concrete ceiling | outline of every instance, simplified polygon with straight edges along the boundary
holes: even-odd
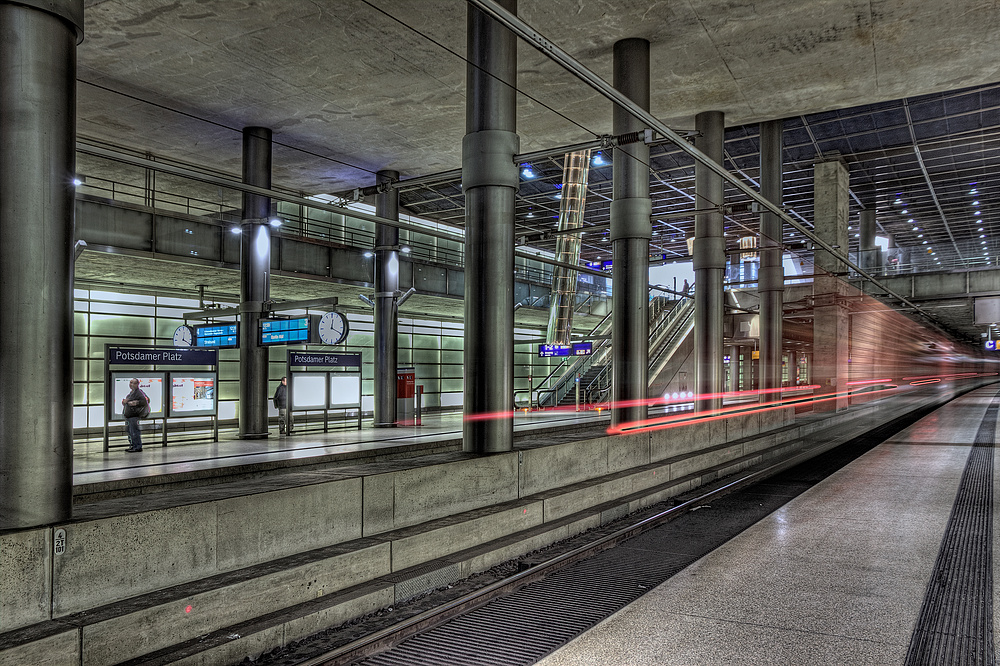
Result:
[[[373,184],[376,170],[395,169],[405,178],[459,168],[465,119],[465,38],[467,3],[456,0],[86,0],[85,39],[78,49],[78,135],[82,138],[236,175],[240,174],[241,128],[258,124],[274,130],[274,186],[307,194],[329,193]],[[786,123],[786,155],[801,172],[813,155],[850,145],[859,122],[879,127],[879,108],[806,120],[813,114],[992,84],[1000,79],[1000,63],[992,48],[1000,36],[1000,8],[995,0],[781,0],[754,3],[732,0],[534,0],[520,1],[519,16],[605,79],[610,80],[613,43],[625,37],[642,37],[651,41],[652,113],[677,130],[691,129],[695,113],[711,109],[725,111],[730,168],[748,169],[740,157],[753,161],[755,136],[737,126],[777,118],[794,119]],[[522,41],[518,53],[518,131],[523,152],[559,147],[611,132],[611,103]],[[885,175],[913,180],[910,167],[890,164],[899,145],[909,156],[922,138],[906,110],[909,133],[891,145],[874,133],[860,150],[870,157],[875,144],[882,162],[863,169],[872,199],[887,204],[900,188]],[[276,298],[307,298],[312,294],[356,299],[357,287],[275,278],[272,288]],[[112,283],[131,272],[133,258],[87,254],[78,266],[80,277]],[[1000,224],[1000,206],[994,221],[989,211],[961,227],[929,220],[912,240],[940,237],[972,240],[980,224]],[[938,163],[955,172],[954,143],[948,138],[950,119],[966,111],[952,108],[969,96],[955,96],[923,121],[946,125],[933,139],[948,146]],[[182,273],[174,284],[217,284],[219,293],[231,293],[234,277],[211,267],[170,267]],[[103,178],[141,183],[142,171],[82,158],[83,166]],[[456,301],[415,296],[407,305],[424,314],[456,315]],[[934,166],[914,199],[927,200],[928,215],[954,216],[933,190]],[[208,186],[193,194],[225,209],[238,205],[239,193]],[[966,134],[965,141],[995,144],[1000,125],[979,120],[979,135]],[[461,188],[453,182],[431,194],[460,211]],[[972,335],[965,301],[944,317]],[[1000,165],[974,154],[978,173],[1000,173]],[[990,110],[994,94],[980,96],[980,117]],[[685,227],[669,224],[679,245],[684,247]],[[666,185],[680,194],[690,186],[678,179]],[[910,233],[909,214],[899,220],[899,234]],[[519,323],[534,324],[532,312],[519,311]],[[688,207],[685,197],[658,205]],[[799,156],[787,145],[806,146]],[[734,146],[743,136],[747,149]]]
[[[87,0],[84,43],[79,47],[78,133],[82,136],[238,174],[241,128],[257,124],[275,130],[275,184],[312,194],[372,184],[374,171],[389,168],[409,177],[459,167],[465,108],[465,32],[467,5],[461,0],[198,0]],[[692,127],[694,113],[712,108],[724,111],[730,125],[798,115],[993,82],[1000,79],[1000,66],[993,49],[1000,27],[996,2],[981,0],[780,0],[764,3],[721,0],[521,1],[519,15],[602,77],[610,78],[612,46],[617,39],[640,36],[651,41],[652,113],[677,129]],[[519,44],[518,125],[524,152],[562,145],[610,132],[611,104],[525,43]]]

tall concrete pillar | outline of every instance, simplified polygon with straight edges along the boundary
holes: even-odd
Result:
[[[3,388],[0,392],[0,529],[24,528],[67,520],[72,514],[73,313],[71,285],[74,238],[74,210],[76,75],[76,48],[83,31],[84,0],[0,2],[0,278],[3,284],[0,294],[0,372]]]
[[[642,141],[616,147],[613,156],[613,193],[610,236],[613,244],[612,361],[611,420],[612,426],[646,419],[647,413],[649,319],[648,315],[649,247],[651,236],[651,201],[649,197],[649,146]],[[613,86],[646,111],[650,109],[650,75],[649,42],[644,39],[632,38],[615,42],[613,52]],[[613,111],[613,132],[618,135],[644,130],[645,125],[616,104]]]
[[[813,341],[813,357],[812,383],[820,385],[819,393],[833,393],[847,390],[848,375],[849,307],[845,299],[846,293],[846,264],[835,255],[817,248],[815,254]],[[814,233],[846,256],[848,245],[849,175],[846,166],[840,160],[817,163],[814,167]],[[839,411],[847,408],[848,400],[844,397],[817,403],[816,411]]]
[[[466,452],[484,453],[508,451],[513,449],[513,373],[514,344],[513,325],[514,222],[515,195],[519,185],[517,167],[512,160],[519,150],[519,141],[516,131],[516,36],[469,4],[467,36],[467,98],[466,134],[463,140],[463,185],[466,201],[464,377],[464,412],[463,447]],[[516,0],[502,0],[498,3],[512,13],[516,13]]]
[[[782,219],[771,212],[762,212],[760,218],[760,270],[758,283],[760,299],[760,355],[759,364],[760,390],[781,388],[782,362],[782,333],[784,278],[782,258]],[[760,136],[761,194],[769,201],[780,206],[782,202],[782,142],[783,120],[760,123]],[[775,400],[778,396],[764,392],[761,396],[762,401]]]
[[[721,393],[723,384],[723,320],[724,302],[723,281],[726,264],[723,214],[718,211],[696,215],[693,248],[693,266],[695,273],[695,308],[694,347],[696,370],[696,396],[713,396]],[[724,114],[719,111],[708,111],[697,114],[695,146],[721,165],[724,158]],[[703,209],[720,206],[724,203],[724,185],[722,177],[712,172],[700,163],[695,164],[696,209]],[[718,409],[722,404],[721,397],[702,397],[695,400],[695,411]]]
[[[861,211],[859,223],[859,266],[866,270],[876,270],[880,268],[880,254],[876,244],[876,211],[873,207]]]
[[[259,329],[263,305],[269,298],[271,252],[270,197],[244,193],[241,235],[240,376],[239,431],[242,439],[258,439],[268,437],[267,407],[268,393],[268,348],[259,346]],[[243,183],[265,188],[271,188],[272,147],[272,130],[261,127],[248,127],[243,130],[242,161]]]
[[[397,300],[399,289],[399,229],[388,225],[380,224],[376,226],[375,251],[375,302],[374,317],[375,351],[374,386],[374,427],[395,427],[397,418],[396,401],[397,396],[398,332]],[[391,220],[399,220],[398,190],[391,187],[376,195],[376,215]],[[381,170],[376,176],[378,184],[399,181],[399,174],[395,171]]]

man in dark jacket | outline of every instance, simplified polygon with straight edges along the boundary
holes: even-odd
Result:
[[[273,397],[274,404],[279,413],[279,434],[285,434],[286,428],[286,417],[287,419],[287,430],[290,435],[292,431],[292,416],[287,404],[287,377],[282,377],[280,383],[277,387]]]
[[[127,432],[130,445],[126,452],[138,452],[142,451],[141,435],[139,422],[141,417],[148,414],[149,401],[147,396],[139,387],[139,381],[136,377],[129,381],[131,392],[122,400],[123,410],[123,415],[126,421]]]

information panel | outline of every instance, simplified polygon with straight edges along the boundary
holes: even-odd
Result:
[[[569,345],[557,344],[540,344],[538,353],[539,357],[557,357],[580,356],[590,355],[592,352],[592,342],[583,342],[581,343],[574,343]]]
[[[297,372],[291,374],[292,392],[292,411],[317,410],[327,409],[327,373],[307,372]]]
[[[302,317],[291,319],[269,319],[260,321],[260,345],[310,343],[312,327],[310,317]]]
[[[214,416],[217,412],[217,402],[216,397],[217,377],[216,373],[199,372],[171,372],[169,376],[170,384],[170,417],[199,416]]]
[[[199,347],[228,348],[233,348],[238,347],[238,323],[228,323],[226,324],[221,324],[199,325],[194,327],[195,335],[195,342],[194,346]]]
[[[570,356],[571,345],[553,344],[541,344],[539,346],[538,357],[555,357]]]
[[[139,381],[139,387],[148,397],[150,405],[150,413],[147,419],[164,418],[164,386],[166,377],[166,373],[155,373],[145,372],[137,374],[118,372],[112,372],[111,421],[124,421],[122,400],[130,393],[131,389],[129,385],[131,379],[136,377]]]

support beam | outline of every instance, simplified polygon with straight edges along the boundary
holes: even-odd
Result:
[[[821,385],[818,394],[846,391],[848,377],[849,307],[845,299],[847,286],[842,277],[848,268],[838,256],[817,248],[814,259],[816,276],[814,280],[813,359],[812,383]],[[841,161],[818,162],[814,168],[814,218],[816,234],[831,246],[846,249],[848,244],[849,184],[848,170]],[[839,411],[847,408],[848,401],[845,397],[816,403],[816,411]]]
[[[723,320],[725,253],[724,218],[720,211],[698,214],[695,219],[695,236],[693,244],[693,266],[695,273],[695,309],[694,348],[696,373],[695,410],[700,411],[720,408],[724,382],[723,367]],[[724,160],[724,114],[719,111],[707,111],[696,115],[696,148],[718,164]],[[701,162],[697,162],[695,170],[696,209],[714,208],[723,205],[724,193],[723,178]],[[705,398],[696,396],[713,396]]]
[[[613,199],[611,205],[611,240],[613,244],[613,265],[611,422],[613,426],[645,420],[648,412],[646,404],[648,381],[648,339],[649,335],[648,302],[649,244],[651,237],[651,203],[649,195],[649,146],[643,143],[632,143],[615,149],[613,157]],[[649,41],[632,37],[615,42],[613,49],[613,84],[616,89],[641,108],[648,111],[650,104],[650,70]],[[618,135],[642,131],[645,126],[624,108],[615,104],[613,111],[613,131]]]
[[[26,528],[68,520],[72,515],[73,313],[71,280],[74,248],[74,175],[75,169],[76,49],[83,27],[83,0],[55,2],[0,2],[0,194],[0,312],[0,374],[4,385],[0,397],[0,529]]]
[[[516,129],[516,36],[478,9],[468,5],[467,56],[466,135],[463,140],[463,185],[466,201],[464,378],[464,410],[463,447],[466,452],[483,453],[510,451],[513,447],[513,395],[514,225],[515,195],[519,186],[518,171],[512,159],[520,147]],[[516,12],[516,0],[505,0],[500,5],[509,12]]]
[[[375,250],[375,296],[374,319],[375,350],[374,371],[374,427],[395,427],[397,418],[396,400],[397,396],[398,332],[397,299],[399,291],[399,230],[395,227],[380,224],[376,227]],[[388,219],[399,220],[398,189],[387,188],[376,195],[376,215]],[[384,170],[378,172],[376,176],[378,184],[399,181],[399,172]]]
[[[271,251],[270,198],[251,193],[243,192],[243,218],[241,224],[241,289],[239,434],[242,439],[259,439],[268,437],[267,407],[268,393],[268,348],[260,346],[258,333],[263,305],[269,298]],[[272,130],[262,127],[248,127],[243,130],[243,182],[260,187],[271,188]]]
[[[876,211],[873,207],[861,211],[859,223],[859,263],[864,270],[875,271],[881,269],[880,254],[876,244]]]
[[[781,218],[766,210],[760,217],[760,262],[759,281],[760,309],[760,353],[759,366],[760,390],[780,388],[782,369],[782,332],[784,277],[782,258],[782,223]],[[760,123],[760,136],[761,194],[777,206],[782,206],[783,175],[782,170],[782,146],[783,120]],[[765,393],[760,396],[762,401],[774,400],[776,396]]]

